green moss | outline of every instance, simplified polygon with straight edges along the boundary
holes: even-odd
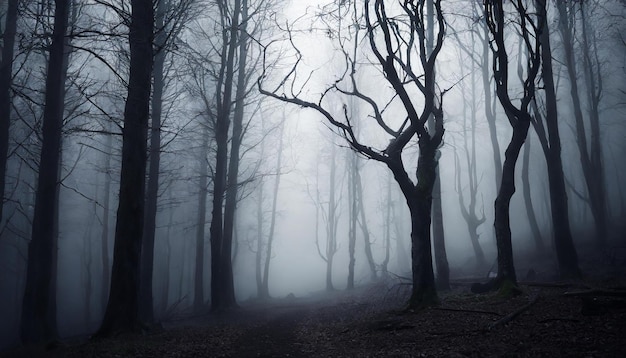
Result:
[[[501,298],[508,298],[516,296],[521,294],[522,290],[512,281],[508,279],[505,279],[500,282],[498,291],[497,296]]]

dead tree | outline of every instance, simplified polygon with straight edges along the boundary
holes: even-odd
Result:
[[[287,75],[271,90],[266,83],[269,75],[267,67],[258,81],[260,91],[264,94],[285,102],[316,110],[349,144],[352,149],[371,159],[384,163],[392,173],[406,200],[411,215],[412,269],[412,293],[409,303],[409,308],[420,308],[438,302],[431,250],[431,234],[432,192],[436,176],[437,154],[444,132],[443,125],[442,94],[437,91],[435,75],[436,60],[443,44],[445,25],[440,1],[434,1],[436,30],[433,49],[429,54],[419,49],[425,48],[427,39],[424,12],[425,3],[402,2],[397,13],[389,14],[384,1],[377,0],[364,2],[363,18],[359,15],[357,2],[339,4],[337,18],[351,18],[350,26],[365,26],[367,43],[375,61],[375,66],[382,71],[385,80],[394,93],[392,100],[398,100],[405,112],[406,117],[398,119],[387,116],[386,105],[379,105],[377,101],[386,101],[379,96],[374,97],[361,91],[356,76],[357,71],[367,71],[366,67],[344,50],[346,69],[315,101],[305,99],[294,78],[300,69],[302,55],[289,34],[295,52],[296,60]],[[381,132],[385,133],[389,141],[387,147],[379,148],[363,143],[363,138],[356,134],[346,103],[343,107],[343,113],[338,113],[324,100],[331,95],[353,97],[370,107],[369,114]],[[415,172],[416,184],[411,177],[401,155],[409,143],[416,138],[419,151]],[[433,115],[436,124],[430,129],[426,128],[428,120]],[[335,38],[345,41],[341,27]],[[411,56],[416,56],[417,62],[411,61]],[[415,101],[418,95],[423,102]],[[359,24],[360,19],[364,19],[364,24]],[[352,36],[351,41],[360,41]]]

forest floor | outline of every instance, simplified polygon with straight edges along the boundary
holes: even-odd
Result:
[[[124,336],[109,339],[66,342],[50,350],[34,347],[23,347],[1,355],[9,357],[328,357],[503,357],[555,357],[559,356],[590,357],[626,357],[626,262],[620,270],[604,271],[576,282],[555,282],[535,277],[533,282],[520,282],[521,294],[505,299],[496,293],[474,294],[470,292],[471,279],[452,280],[452,290],[440,293],[440,305],[417,312],[402,310],[410,287],[400,280],[390,280],[348,290],[314,293],[306,297],[274,298],[263,302],[252,300],[240,303],[240,308],[227,312],[191,318],[180,317],[163,323],[163,328],[142,335]]]

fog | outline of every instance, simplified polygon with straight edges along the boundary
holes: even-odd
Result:
[[[332,260],[331,283],[334,290],[345,290],[348,285],[351,231],[355,236],[354,286],[362,286],[373,282],[364,233],[368,234],[377,279],[392,283],[411,282],[411,219],[407,201],[388,166],[362,151],[357,154],[349,136],[315,108],[258,93],[261,87],[279,97],[299,99],[317,104],[339,122],[353,125],[358,142],[383,154],[393,138],[376,123],[372,105],[349,94],[349,61],[355,50],[358,90],[376,103],[388,126],[397,131],[407,118],[406,110],[369,46],[361,6],[351,2],[248,0],[246,53],[235,51],[231,108],[227,117],[233,123],[240,101],[243,120],[231,257],[235,300],[240,306],[259,298],[258,270],[266,263],[268,237],[272,243],[267,281],[270,298],[301,297],[328,290],[328,260]],[[94,334],[101,325],[108,299],[105,271],[111,271],[120,188],[122,133],[129,67],[128,30],[113,9],[131,11],[126,2],[74,0],[72,45],[67,72],[58,193],[57,260],[53,280],[59,338]],[[152,283],[155,321],[209,312],[211,305],[211,229],[217,167],[219,96],[226,92],[217,73],[224,68],[225,36],[230,10],[220,19],[218,3],[232,10],[236,1],[201,1],[175,0],[162,30],[173,32],[163,48],[165,66],[160,130],[148,130],[148,136],[161,135]],[[570,227],[582,273],[593,274],[611,260],[624,260],[626,205],[623,166],[626,162],[625,9],[621,1],[590,1],[583,10],[573,7],[573,54],[585,135],[579,132],[557,7],[549,3],[548,18],[558,110],[558,125]],[[493,55],[483,58],[482,2],[451,1],[442,3],[446,23],[445,40],[436,61],[436,88],[445,130],[439,149],[438,171],[445,246],[451,279],[484,278],[497,271],[494,201],[499,191],[493,151],[503,160],[513,131],[494,89],[493,73],[489,73],[489,89],[483,86],[482,62],[491,72]],[[10,118],[0,118],[10,123],[0,242],[0,350],[18,344],[37,189],[45,103],[47,51],[54,19],[48,15],[54,10],[21,1],[17,23],[18,42],[13,61]],[[524,161],[522,152],[515,167],[516,190],[510,202],[510,228],[518,280],[531,268],[547,281],[559,279],[546,158],[535,128],[531,125],[524,147],[528,152],[529,197],[544,247],[539,251],[529,219],[522,181]],[[581,160],[580,137],[588,138],[584,150],[593,151],[594,96],[598,94],[599,155],[601,182],[605,197],[606,221],[598,225]],[[519,75],[528,75],[528,69],[518,69],[527,59],[514,28],[505,37],[509,58],[509,94],[515,104],[524,96]],[[420,147],[415,134],[401,153],[407,174],[415,182]],[[203,225],[202,303],[196,302],[198,228]],[[476,231],[484,263],[477,256],[462,209],[481,219]],[[539,112],[545,112],[544,82],[538,72],[536,103]],[[426,101],[415,87],[408,92],[420,112]],[[584,22],[593,42],[585,56],[581,27]],[[486,118],[487,107],[494,109],[496,133],[492,133]],[[4,27],[9,2],[0,3],[0,27]],[[359,13],[360,32],[349,25],[354,8]],[[199,216],[199,196],[206,195],[204,218]],[[590,66],[596,85],[590,89],[585,66]],[[234,144],[232,124],[228,132],[228,149]],[[360,185],[354,184],[353,163],[358,170]],[[172,10],[186,8],[192,9],[182,15]],[[248,60],[238,69],[242,53]],[[236,83],[241,71],[246,71],[241,82]],[[221,194],[228,200],[228,185]],[[492,134],[500,145],[494,149]],[[400,11],[390,4],[389,13]],[[257,268],[257,250],[262,251]]]

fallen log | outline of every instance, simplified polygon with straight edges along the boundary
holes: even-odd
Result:
[[[617,297],[626,298],[626,291],[602,289],[595,288],[597,289],[591,289],[579,291],[575,291],[567,292],[563,293],[563,296],[570,297]]]

